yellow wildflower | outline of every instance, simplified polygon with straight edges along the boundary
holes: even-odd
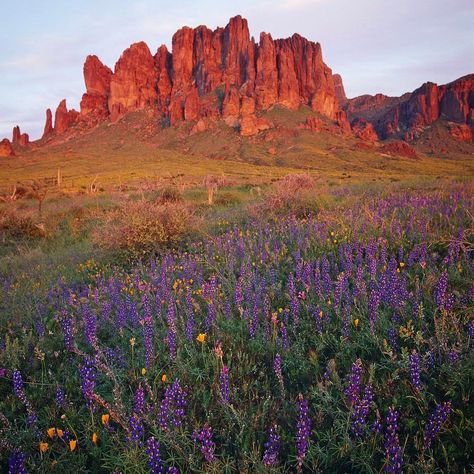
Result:
[[[141,371],[141,375],[144,376],[145,376],[147,372],[146,368],[142,368]]]
[[[358,328],[359,323],[359,319],[355,319],[354,322],[355,327]]]
[[[49,444],[46,442],[40,442],[39,445],[39,449],[41,453],[44,453],[48,448]]]
[[[202,344],[204,343],[206,338],[206,334],[204,333],[200,333],[196,338],[196,340]]]

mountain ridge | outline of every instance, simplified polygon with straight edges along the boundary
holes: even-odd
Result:
[[[293,111],[304,106],[332,121],[342,132],[369,142],[388,139],[416,140],[425,129],[439,119],[447,121],[450,135],[456,139],[468,142],[474,141],[474,74],[467,75],[441,86],[428,81],[413,92],[397,97],[389,97],[382,94],[365,95],[350,99],[346,97],[342,76],[332,73],[331,69],[323,60],[321,45],[307,39],[296,33],[287,38],[274,40],[270,33],[262,32],[258,42],[250,35],[247,21],[239,15],[230,19],[228,25],[212,30],[203,25],[194,28],[183,26],[173,35],[171,52],[164,44],[153,54],[145,42],[134,43],[122,53],[112,70],[95,55],[86,56],[83,71],[86,90],[80,102],[80,111],[67,108],[66,98],[62,100],[54,113],[47,108],[43,138],[33,143],[37,146],[46,145],[71,129],[80,134],[104,122],[114,124],[128,113],[140,110],[149,110],[164,127],[193,122],[192,133],[205,132],[216,120],[222,120],[244,137],[252,136],[274,125],[260,114],[279,104]],[[10,148],[18,152],[30,146],[29,136],[15,126]],[[314,120],[306,125],[315,132],[319,128]],[[3,147],[4,155],[12,155],[6,142]]]

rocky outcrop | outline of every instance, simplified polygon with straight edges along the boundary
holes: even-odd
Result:
[[[43,138],[45,138],[51,135],[54,131],[53,126],[52,114],[51,109],[48,108],[46,111],[46,117],[44,130],[42,139]]]
[[[158,103],[157,82],[157,70],[155,64],[155,60],[148,47],[143,41],[132,45],[124,51],[115,66],[114,72],[110,79],[110,90],[108,100],[108,107],[110,114],[110,119],[113,123],[127,112],[143,109],[147,106],[153,106]]]
[[[55,113],[54,132],[57,134],[61,134],[68,130],[71,126],[77,122],[79,117],[79,113],[76,110],[72,109],[68,111],[65,98],[63,99],[58,106]]]
[[[344,87],[342,77],[338,74],[333,74],[333,80],[334,84],[335,92],[339,105],[342,106],[347,102],[347,98]]]
[[[15,155],[11,142],[6,138],[0,141],[0,157],[8,157],[15,156]]]
[[[108,102],[112,72],[109,68],[102,63],[97,56],[87,56],[83,69],[86,92],[82,97],[80,108],[81,119],[92,125],[108,117],[109,111],[108,106]]]
[[[413,92],[398,98],[387,97],[380,94],[373,96],[362,96],[348,101],[344,107],[350,118],[363,118],[372,123],[380,138],[384,139],[394,137],[410,140],[416,139],[428,127],[440,118],[458,125],[450,125],[451,134],[456,138],[467,141],[469,134],[466,129],[471,129],[471,142],[474,129],[474,75],[468,75],[442,86],[429,82],[424,84]]]
[[[378,140],[378,136],[372,124],[366,120],[361,118],[352,120],[351,127],[353,132],[356,137],[369,142],[373,142]]]
[[[240,122],[240,132],[241,136],[250,136],[255,135],[261,131],[270,129],[273,125],[269,121],[261,117],[257,117],[254,113],[249,115],[243,116]]]
[[[390,155],[394,156],[398,156],[410,158],[417,158],[417,154],[415,149],[413,148],[407,143],[403,141],[393,141],[383,145],[380,149],[381,153]]]
[[[29,144],[29,135],[26,133],[21,133],[20,128],[19,126],[15,126],[13,129],[12,136],[12,145],[14,146],[27,147]]]
[[[294,110],[304,104],[335,121],[347,130],[347,126],[338,104],[331,70],[323,62],[320,45],[307,40],[296,34],[287,39],[275,40],[267,33],[262,33],[258,45],[250,36],[247,21],[239,15],[230,20],[226,27],[212,30],[202,25],[196,28],[183,27],[173,35],[171,53],[162,45],[153,58],[145,43],[136,43],[126,50],[117,63],[113,75],[95,56],[88,57],[84,69],[87,91],[81,104],[81,117],[102,117],[108,114],[112,123],[127,112],[150,106],[172,125],[182,121],[214,120],[222,116],[229,126],[241,126],[245,134],[261,127],[255,125],[259,120],[255,112],[267,110],[278,103]],[[110,76],[110,88],[106,88]],[[107,96],[107,108],[103,105]],[[92,87],[96,82],[101,87]]]

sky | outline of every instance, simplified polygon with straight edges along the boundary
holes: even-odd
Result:
[[[54,110],[61,99],[66,98],[68,106],[78,109],[81,97],[85,89],[82,72],[84,59],[89,54],[95,54],[112,69],[122,51],[135,42],[145,40],[153,53],[162,43],[171,48],[171,38],[175,31],[185,25],[193,27],[204,24],[211,28],[226,25],[230,17],[240,14],[248,20],[251,34],[257,39],[261,31],[270,32],[274,39],[290,36],[296,32],[309,39],[321,43],[324,61],[336,72],[341,74],[348,97],[377,92],[396,96],[415,89],[427,81],[443,84],[474,71],[474,0],[247,0],[228,2],[220,0],[87,0],[75,1],[53,0],[1,0],[5,5],[2,9],[2,27],[0,31],[0,137],[11,138],[12,128],[17,124],[34,139],[41,137],[47,108]]]

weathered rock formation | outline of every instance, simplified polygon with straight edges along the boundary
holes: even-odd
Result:
[[[352,131],[356,137],[361,139],[365,141],[373,142],[378,140],[378,136],[372,124],[366,120],[362,118],[355,118],[351,124]]]
[[[1,140],[0,143],[0,157],[8,157],[15,156],[15,154],[11,143],[10,140],[6,139]]]
[[[13,129],[12,136],[12,142],[11,142],[13,146],[27,147],[29,144],[29,135],[26,133],[21,133],[20,128],[19,126],[15,126]]]
[[[72,109],[68,111],[65,98],[63,99],[58,106],[55,113],[54,132],[57,134],[62,134],[67,130],[75,123],[76,123],[79,117],[79,114],[76,110]]]
[[[333,76],[333,80],[335,89],[335,93],[339,103],[339,105],[343,106],[347,101],[347,97],[345,91],[342,78],[339,74],[334,74]]]
[[[87,56],[83,69],[86,88],[86,92],[82,97],[80,108],[81,119],[92,125],[97,123],[101,120],[107,118],[109,113],[108,102],[112,71],[99,60],[97,56]]]
[[[372,96],[363,96],[351,99],[344,106],[346,112],[350,118],[362,118],[372,123],[380,138],[384,139],[394,137],[410,140],[417,138],[426,128],[439,119],[443,119],[456,124],[449,127],[454,137],[464,140],[469,138],[468,128],[471,132],[471,142],[474,134],[474,75],[469,75],[442,86],[429,82],[424,84],[413,92],[398,98],[389,97],[379,94]]]
[[[92,126],[106,119],[115,122],[128,112],[149,108],[161,115],[163,123],[174,125],[181,121],[193,122],[215,120],[222,117],[229,126],[239,127],[242,135],[251,135],[272,125],[258,115],[278,103],[294,110],[304,104],[339,124],[344,130],[348,130],[348,122],[338,103],[331,69],[324,64],[320,45],[307,40],[296,33],[291,38],[275,40],[267,33],[262,33],[258,44],[250,36],[247,21],[239,15],[230,20],[226,27],[212,30],[202,25],[196,28],[183,27],[173,35],[171,53],[162,45],[153,56],[145,42],[135,43],[125,50],[116,64],[113,72],[95,56],[87,56],[84,66],[84,76],[86,91],[82,98],[80,115],[67,109],[64,101],[58,106],[54,128],[56,135],[65,132],[77,121]],[[53,133],[51,120],[47,115],[44,137]],[[202,125],[193,130],[204,129]]]
[[[410,158],[417,158],[416,150],[407,143],[403,141],[393,141],[383,145],[380,150],[382,153],[394,156],[400,156]]]
[[[45,138],[49,136],[53,133],[54,129],[53,128],[52,114],[51,109],[48,108],[46,111],[46,118],[44,130],[42,139],[43,138]]]

